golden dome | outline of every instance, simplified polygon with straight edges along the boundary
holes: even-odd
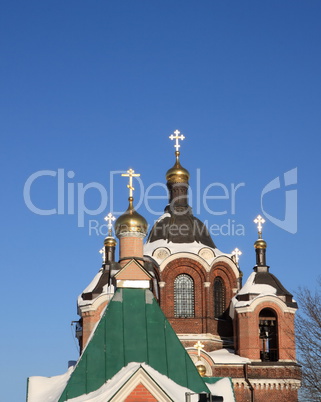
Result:
[[[206,367],[204,365],[200,364],[196,366],[197,369],[200,375],[200,376],[204,377],[206,373]]]
[[[114,238],[111,236],[107,236],[104,241],[104,245],[107,247],[114,247],[116,246],[116,242],[115,238]]]
[[[257,249],[266,249],[267,247],[267,243],[261,238],[259,238],[259,240],[258,238],[254,244],[254,248]]]
[[[186,169],[181,166],[179,159],[179,155],[180,155],[179,151],[175,152],[176,157],[176,161],[173,167],[167,171],[166,176],[166,178],[167,182],[176,183],[188,183],[189,177],[190,177],[189,173]]]
[[[147,234],[148,226],[147,222],[143,216],[136,212],[133,206],[133,197],[129,197],[129,204],[128,208],[124,214],[119,217],[116,221],[115,226],[115,232],[118,237],[123,234],[128,233],[141,233],[145,236]]]

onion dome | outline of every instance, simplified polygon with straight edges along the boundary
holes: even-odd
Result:
[[[175,151],[176,161],[173,167],[168,170],[166,174],[166,178],[167,182],[172,183],[188,183],[190,176],[189,172],[185,168],[181,166],[179,159],[180,151]]]
[[[107,247],[116,247],[117,242],[116,242],[115,238],[111,236],[107,236],[104,241],[104,246]]]
[[[256,240],[254,244],[254,248],[257,249],[266,249],[267,247],[267,243],[261,238],[260,238]]]
[[[133,206],[133,197],[129,197],[129,204],[128,208],[123,215],[122,215],[116,220],[115,227],[115,232],[118,238],[128,233],[141,233],[144,237],[147,233],[148,227],[147,220],[137,212],[136,212]]]

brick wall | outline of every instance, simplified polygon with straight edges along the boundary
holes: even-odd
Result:
[[[124,402],[157,402],[157,400],[148,390],[144,385],[140,383],[136,387],[125,400]]]
[[[178,258],[167,265],[163,271],[159,273],[160,281],[166,284],[160,288],[160,305],[166,316],[177,333],[208,333],[225,337],[233,337],[232,324],[231,320],[217,320],[214,316],[214,294],[213,285],[214,281],[217,276],[221,277],[224,282],[225,290],[225,308],[228,308],[231,299],[234,295],[232,289],[237,287],[237,279],[232,269],[228,264],[221,262],[213,265],[209,272],[205,268],[202,264],[194,260],[187,258]],[[174,312],[174,282],[176,277],[181,274],[187,274],[194,280],[194,318],[176,318]]]

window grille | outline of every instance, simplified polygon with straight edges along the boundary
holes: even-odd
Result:
[[[214,281],[214,314],[215,318],[218,318],[222,316],[225,310],[225,287],[222,278],[218,277],[216,277]]]
[[[180,274],[182,275],[177,276],[174,282],[174,297],[175,317],[183,318],[187,318],[194,317],[194,283],[193,279],[189,276],[185,274]]]

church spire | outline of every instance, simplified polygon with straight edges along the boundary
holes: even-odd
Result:
[[[188,182],[190,177],[189,173],[186,169],[181,166],[179,157],[180,153],[179,149],[181,145],[179,144],[179,140],[185,140],[185,135],[181,134],[179,130],[175,130],[174,133],[169,136],[170,140],[175,140],[175,145],[174,143],[176,161],[173,167],[167,171],[166,176],[168,190],[170,195],[169,202],[171,205],[171,207],[188,207]]]
[[[131,258],[137,258],[143,260],[143,238],[147,235],[148,224],[144,217],[135,211],[133,204],[134,199],[133,194],[134,189],[133,184],[133,177],[139,177],[140,174],[135,173],[133,169],[129,169],[123,176],[129,178],[129,183],[127,186],[129,190],[129,205],[125,213],[116,219],[115,228],[115,232],[120,241],[120,263],[122,266]]]
[[[257,225],[258,233],[258,238],[254,244],[254,247],[256,251],[256,265],[255,269],[257,270],[261,266],[260,271],[264,270],[268,270],[268,268],[266,264],[266,251],[267,245],[265,241],[263,240],[262,235],[262,230],[263,226],[261,226],[265,223],[265,219],[260,215],[259,215],[254,219],[254,223],[258,224]]]

